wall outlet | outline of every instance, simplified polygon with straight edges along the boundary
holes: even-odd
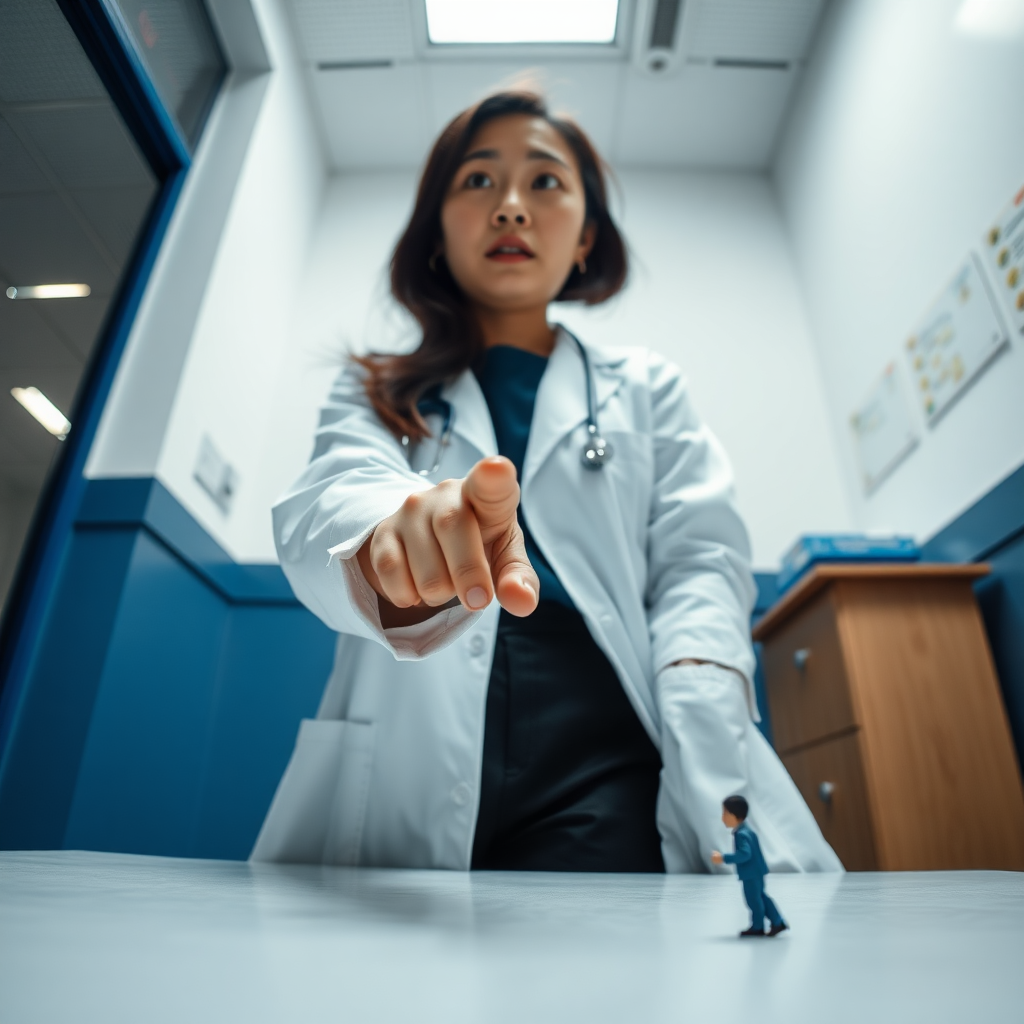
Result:
[[[219,453],[209,436],[204,434],[201,441],[198,457],[193,474],[194,478],[209,495],[221,511],[226,515],[230,513],[232,502],[237,489],[238,476],[233,466]]]

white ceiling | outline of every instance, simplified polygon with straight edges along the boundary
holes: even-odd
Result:
[[[825,0],[684,0],[678,35],[679,67],[657,78],[642,70],[633,58],[632,31],[638,0],[621,0],[620,33],[615,47],[485,49],[441,50],[426,43],[423,0],[288,0],[326,147],[335,171],[420,166],[432,139],[455,114],[497,86],[528,74],[543,85],[555,109],[575,116],[608,159],[617,166],[767,168],[797,79],[808,55]]]

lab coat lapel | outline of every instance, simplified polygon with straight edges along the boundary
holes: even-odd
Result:
[[[555,346],[539,386],[524,464],[522,487],[526,484],[564,437],[587,420],[587,381],[583,360],[574,340],[563,327],[559,326]],[[596,409],[598,413],[620,386],[623,378],[616,370],[624,360],[611,357],[584,343],[594,381]]]
[[[498,454],[496,439],[491,418],[484,395],[472,370],[465,370],[456,380],[442,389],[442,398],[451,403],[454,414],[452,431],[463,438],[479,452],[481,458]]]

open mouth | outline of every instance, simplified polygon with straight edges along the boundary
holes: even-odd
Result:
[[[534,253],[521,239],[510,236],[498,239],[485,254],[487,258],[499,262],[521,262],[534,258]]]

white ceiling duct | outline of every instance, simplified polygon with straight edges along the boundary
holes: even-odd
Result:
[[[638,68],[652,75],[665,76],[676,70],[684,63],[705,63],[720,67],[772,70],[785,69],[805,58],[825,0],[638,0],[633,59]]]

